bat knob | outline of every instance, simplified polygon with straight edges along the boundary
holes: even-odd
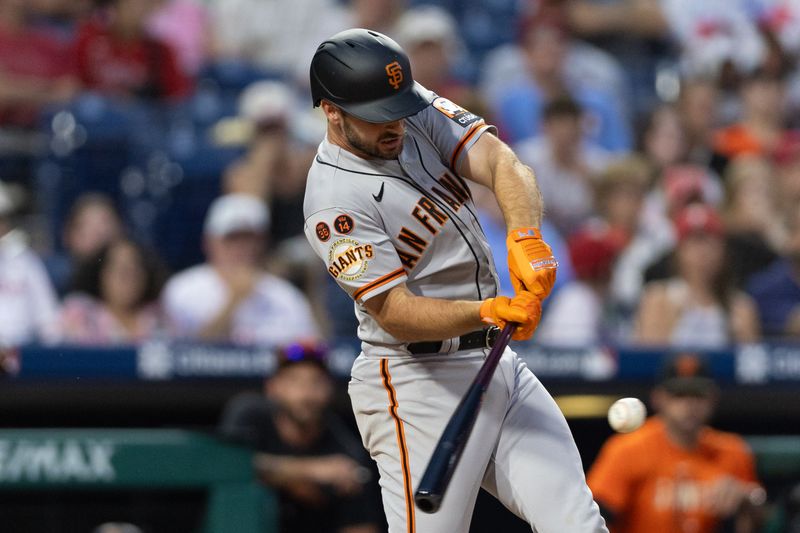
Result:
[[[442,499],[441,495],[433,494],[427,491],[420,490],[416,492],[414,499],[417,506],[423,512],[430,514],[437,512],[440,507]]]

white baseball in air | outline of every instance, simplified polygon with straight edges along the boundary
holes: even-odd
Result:
[[[616,431],[622,433],[629,433],[641,427],[645,420],[647,413],[646,408],[643,402],[637,398],[630,397],[619,399],[612,404],[608,412],[608,421],[610,426]]]

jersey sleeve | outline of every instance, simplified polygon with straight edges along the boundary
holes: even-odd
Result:
[[[339,208],[331,208],[314,213],[306,219],[305,226],[306,237],[317,255],[323,260],[329,273],[336,281],[356,302],[361,303],[406,281],[407,276],[397,253],[381,222],[363,213]]]
[[[587,483],[592,492],[595,500],[615,514],[624,514],[626,503],[632,501],[632,494],[636,483],[634,469],[630,467],[631,453],[619,437],[612,437],[602,448],[599,455],[593,464],[587,475]]]
[[[465,155],[482,134],[486,132],[496,133],[496,127],[486,124],[483,118],[459,106],[446,98],[437,96],[429,107],[419,114],[421,125],[441,154],[442,162],[456,173]]]

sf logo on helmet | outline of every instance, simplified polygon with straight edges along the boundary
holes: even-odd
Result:
[[[397,61],[393,61],[385,66],[385,70],[388,76],[390,85],[392,85],[395,89],[399,89],[400,85],[403,80],[403,73],[401,65]]]

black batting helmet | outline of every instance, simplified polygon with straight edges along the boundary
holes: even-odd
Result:
[[[425,108],[431,101],[426,90],[413,80],[408,56],[396,42],[381,33],[364,29],[350,29],[337,34],[320,44],[311,62],[310,81],[314,107],[319,106],[322,99],[328,100],[348,113],[368,122],[379,123],[394,121],[415,114]]]

